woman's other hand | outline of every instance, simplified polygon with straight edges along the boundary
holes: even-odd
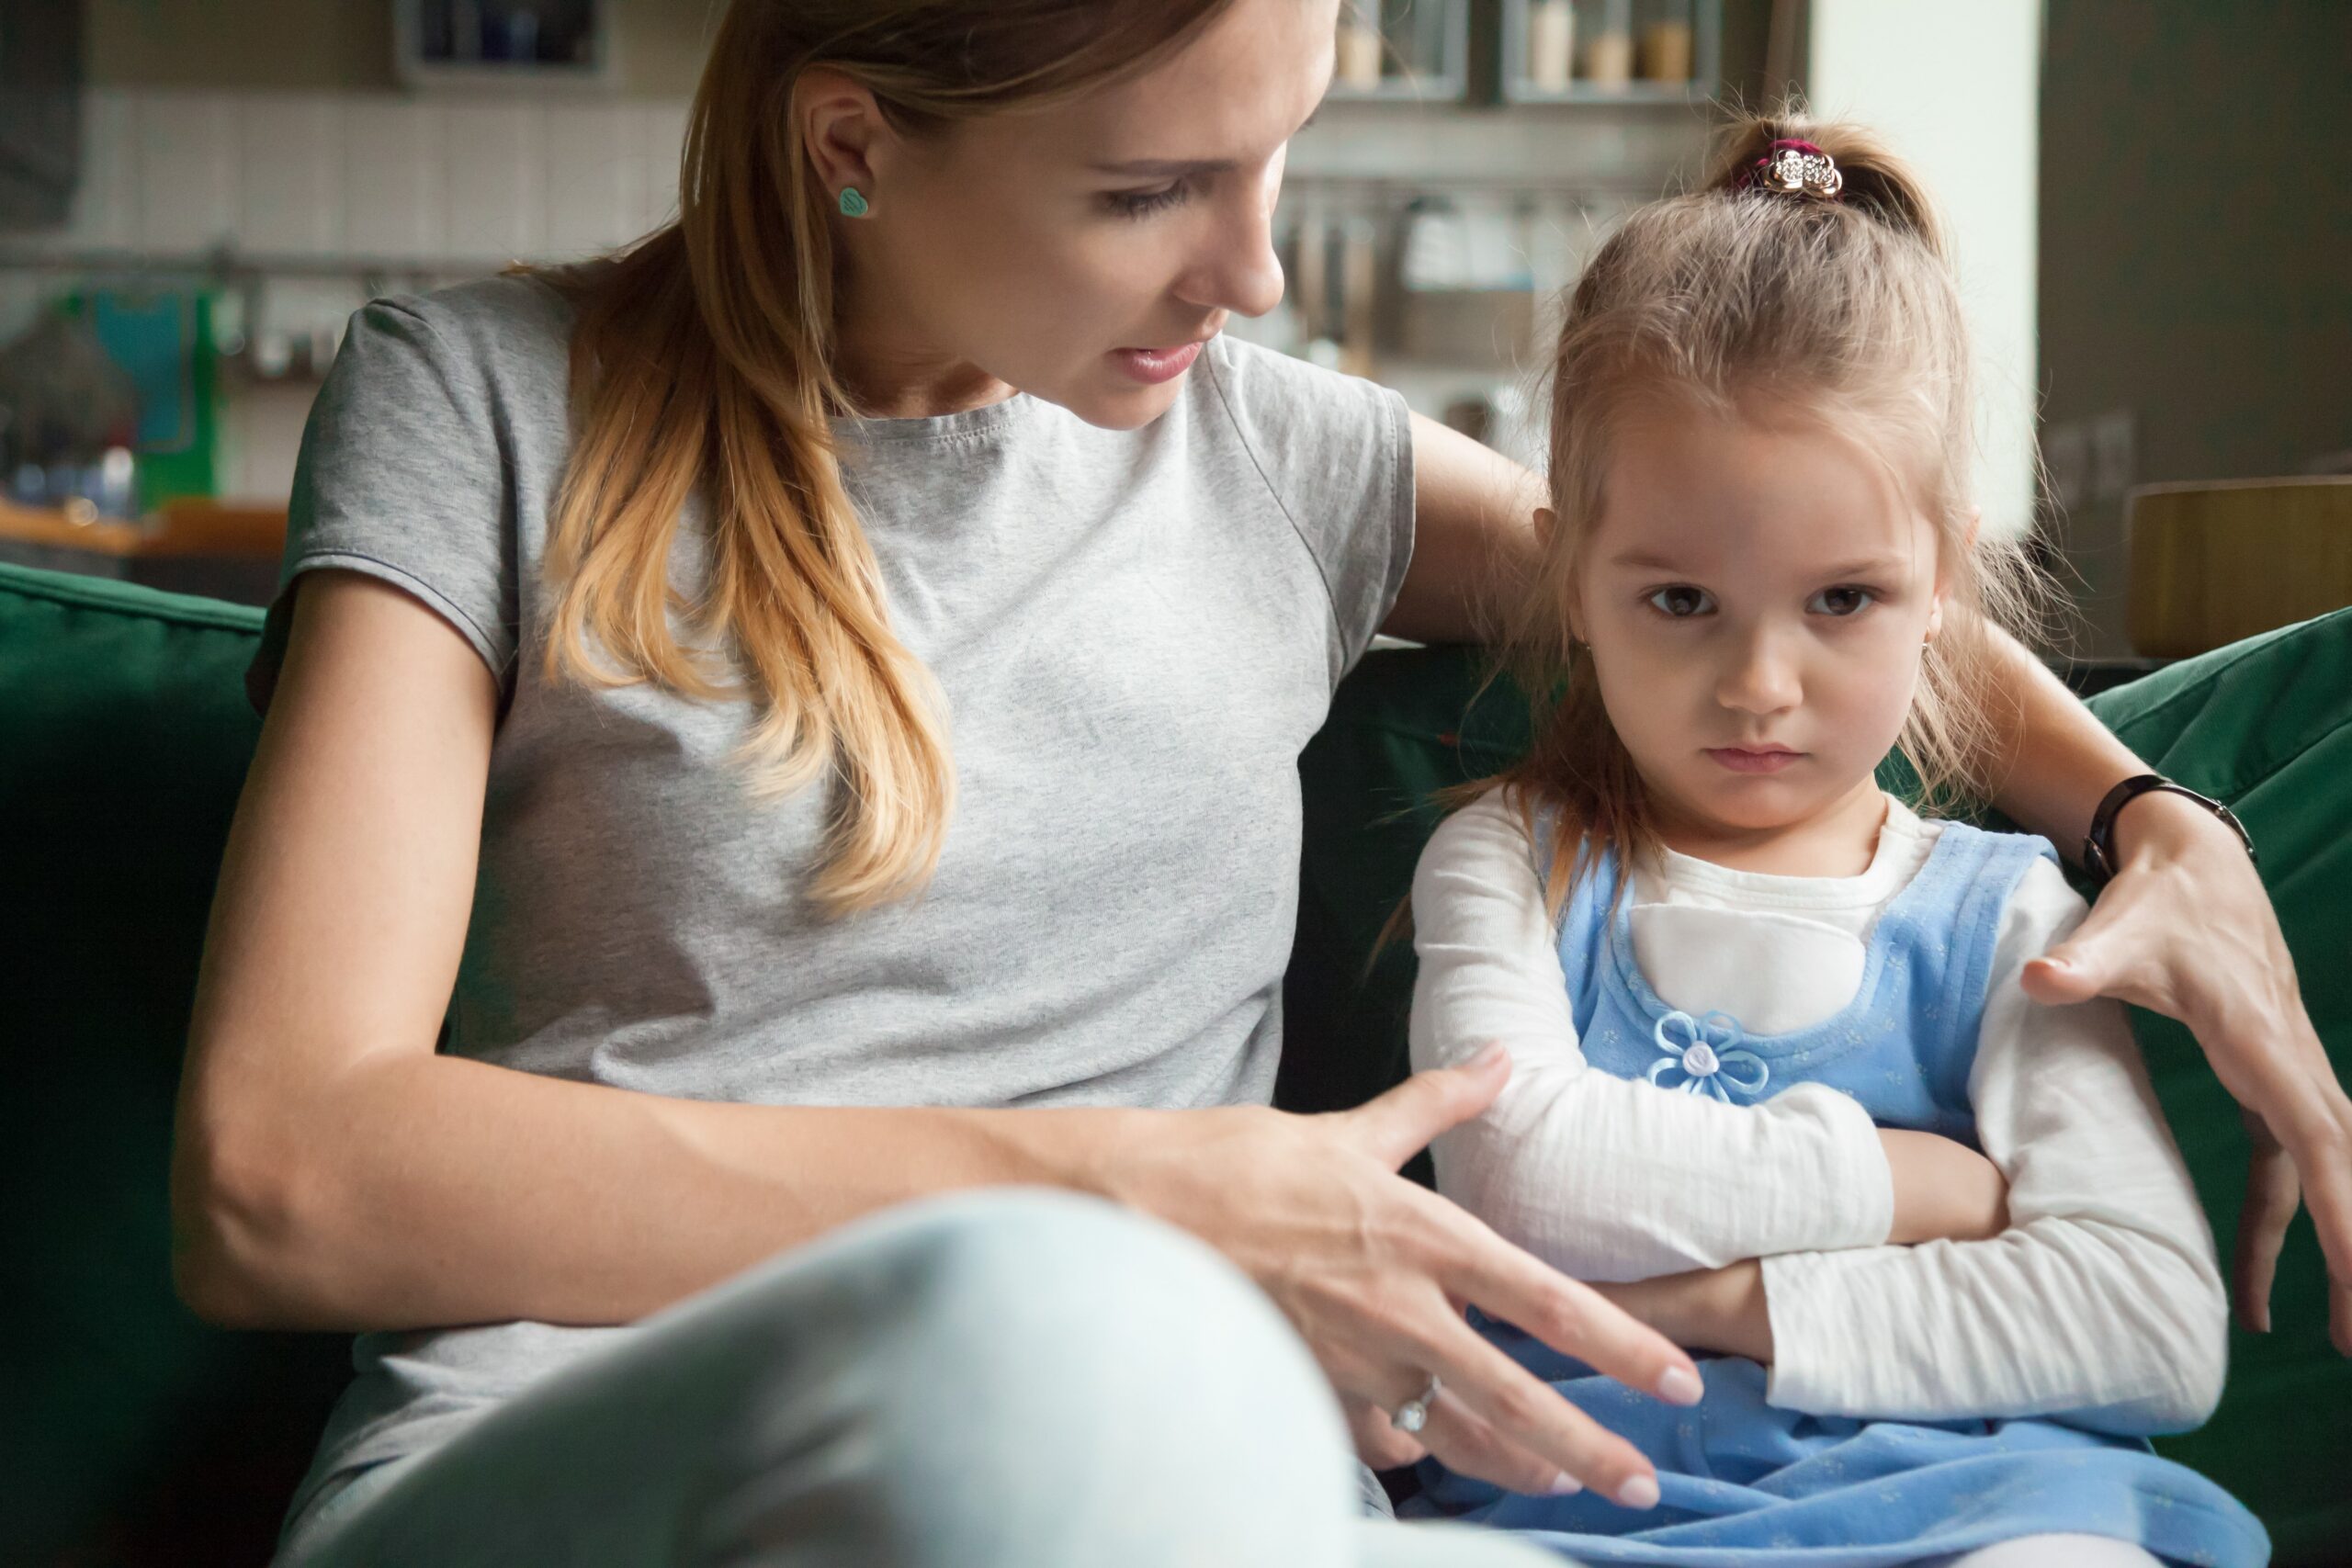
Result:
[[[2352,1356],[2352,1110],[2301,1001],[2290,956],[2269,900],[2243,847],[2228,828],[2192,802],[2158,791],[2130,801],[2115,820],[2120,868],[2073,936],[2025,968],[2024,985],[2036,1000],[2061,1005],[2105,995],[2179,1020],[2192,1031],[2220,1079],[2245,1109],[2255,1145],[2236,1242],[2233,1279],[2239,1319],[2249,1330],[2267,1331],[2271,1281],[2284,1235],[2301,1200],[2308,1201],[2329,1267],[2331,1335],[2338,1351]]]
[[[1654,1469],[1633,1446],[1596,1424],[1476,1333],[1462,1315],[1469,1303],[1632,1386],[1688,1404],[1702,1390],[1690,1359],[1667,1339],[1504,1241],[1461,1208],[1395,1173],[1438,1134],[1483,1111],[1510,1077],[1509,1056],[1493,1045],[1462,1066],[1422,1073],[1355,1111],[1304,1117],[1254,1108],[1170,1113],[1154,1136],[1123,1139],[1096,1173],[1102,1191],[1204,1236],[1256,1280],[1296,1326],[1338,1391],[1365,1461],[1384,1469],[1434,1454],[1452,1468],[1521,1493],[1572,1491],[1586,1483],[1629,1506],[1653,1506],[1658,1495]],[[1420,1395],[1433,1374],[1443,1385],[1418,1435],[1396,1429],[1386,1414]]]

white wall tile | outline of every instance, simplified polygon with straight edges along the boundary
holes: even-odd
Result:
[[[195,253],[233,239],[239,220],[236,99],[226,94],[153,92],[138,97],[135,119],[139,244],[151,251]]]
[[[82,106],[81,169],[62,243],[77,248],[111,249],[135,247],[139,237],[136,111],[133,98],[118,89],[99,88],[85,92]]]
[[[96,88],[84,97],[82,174],[65,228],[34,242],[48,247],[198,255],[226,243],[246,254],[411,262],[447,261],[464,272],[516,260],[588,255],[631,241],[676,217],[676,179],[689,107],[685,99],[582,103],[524,98],[422,99],[389,93],[312,94]]]
[[[242,216],[235,240],[240,250],[265,254],[326,256],[345,250],[344,99],[322,95],[254,94],[239,102]]]
[[[646,206],[639,223],[640,232],[667,223],[677,215],[680,164],[687,126],[690,105],[683,99],[641,105],[642,129],[649,159],[645,195]]]
[[[450,106],[445,110],[446,246],[450,256],[495,264],[543,254],[545,243],[544,161],[545,110],[536,104],[469,104]]]
[[[440,106],[380,94],[349,97],[345,113],[344,168],[345,242],[351,253],[359,256],[421,260],[447,254],[447,179],[444,111]]]
[[[567,258],[602,252],[634,237],[640,231],[646,198],[649,158],[641,115],[633,105],[550,107],[547,112],[544,186],[548,198],[546,247],[552,255]]]

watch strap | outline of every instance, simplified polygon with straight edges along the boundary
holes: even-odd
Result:
[[[2143,794],[2158,791],[2181,795],[2204,807],[2234,830],[2252,861],[2256,853],[2250,835],[2236,815],[2224,804],[2154,773],[2126,778],[2110,789],[2098,804],[2083,847],[2083,865],[2097,883],[2104,885],[2120,866],[2113,844],[2114,821],[2123,807]]]

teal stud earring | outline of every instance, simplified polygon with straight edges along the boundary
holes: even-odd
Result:
[[[868,200],[854,186],[845,186],[839,196],[839,209],[845,217],[857,218],[866,215],[870,209]]]

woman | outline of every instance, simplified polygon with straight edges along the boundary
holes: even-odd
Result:
[[[1295,892],[1297,751],[1373,630],[1455,639],[1528,544],[1526,476],[1371,389],[1216,337],[1280,294],[1268,229],[1285,145],[1329,77],[1334,1],[737,0],[718,29],[689,134],[680,221],[619,259],[556,278],[511,277],[363,310],[312,418],[281,596],[254,675],[268,717],[226,859],[192,1032],[175,1179],[182,1293],[218,1322],[360,1329],[358,1369],[289,1518],[282,1562],[1505,1562],[1508,1545],[1357,1521],[1340,1424],[1383,1466],[1423,1453],[1521,1490],[1592,1484],[1634,1506],[1657,1496],[1646,1464],[1478,1342],[1457,1308],[1475,1302],[1635,1386],[1686,1399],[1696,1384],[1681,1353],[1393,1172],[1496,1093],[1507,1063],[1425,1075],[1353,1113],[1301,1119],[1267,1111]],[[2302,1018],[2275,925],[2235,840],[2186,801],[2147,796],[2120,820],[2124,871],[2045,984],[2052,998],[2115,988],[2186,1016],[2231,1084],[2310,1161],[2315,1207],[2346,1277],[2345,1107]],[[2008,810],[2069,842],[2134,761],[2015,649]],[[2291,1172],[2272,1162],[2266,1216],[2292,1213]]]

